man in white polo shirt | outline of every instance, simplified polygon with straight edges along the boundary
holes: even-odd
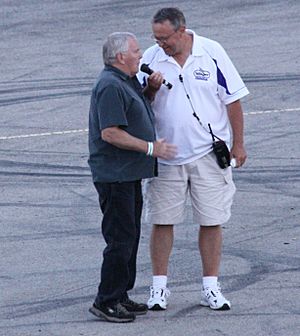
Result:
[[[197,35],[192,31],[187,29],[183,13],[178,8],[163,8],[156,13],[152,21],[153,37],[156,43],[143,54],[142,62],[158,73],[156,78],[159,89],[148,86],[145,90],[153,97],[152,107],[155,114],[157,136],[177,146],[179,154],[172,160],[159,159],[158,177],[148,181],[145,186],[146,208],[146,219],[153,224],[150,248],[153,271],[153,283],[150,289],[150,297],[148,301],[148,308],[154,310],[162,310],[167,308],[167,298],[170,292],[167,286],[167,269],[173,242],[173,226],[184,221],[184,212],[187,196],[190,195],[194,221],[199,224],[199,249],[201,257],[203,274],[200,303],[213,309],[220,310],[230,309],[231,304],[222,294],[218,279],[222,245],[222,225],[229,220],[231,213],[231,206],[235,189],[230,166],[220,167],[212,147],[213,140],[223,140],[230,149],[230,157],[235,159],[236,167],[242,166],[247,158],[243,142],[243,116],[240,99],[249,93],[233,64],[219,43]],[[146,84],[148,76],[139,72],[139,79]],[[174,86],[170,88],[162,84],[162,77]]]

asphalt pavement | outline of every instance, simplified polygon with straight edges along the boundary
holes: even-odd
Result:
[[[300,151],[299,146],[300,94],[300,4],[298,0],[249,1],[231,0],[174,1],[28,0],[0,0],[0,24],[1,28],[0,51],[1,68],[0,91],[0,336],[151,335],[260,336],[292,336],[300,334],[300,201]],[[114,324],[98,320],[87,311],[96,294],[104,244],[100,231],[101,216],[87,163],[87,130],[89,99],[92,85],[102,67],[101,48],[105,36],[114,31],[130,31],[135,33],[143,50],[151,45],[151,17],[160,6],[179,6],[185,13],[189,27],[202,35],[218,41],[224,46],[243,78],[251,94],[242,100],[245,117],[245,136],[248,158],[244,168],[233,170],[237,189],[231,219],[224,227],[224,246],[220,278],[223,292],[233,302],[231,311],[216,312],[200,306],[201,265],[197,245],[198,224],[192,223],[189,203],[184,223],[176,228],[174,245],[169,268],[169,287],[172,293],[167,311],[149,313],[128,324]],[[148,299],[151,271],[149,248],[150,225],[144,222],[138,260],[138,275],[132,298],[144,302]]]

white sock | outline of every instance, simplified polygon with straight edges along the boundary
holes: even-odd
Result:
[[[164,288],[166,288],[167,284],[167,276],[165,275],[157,275],[153,276],[153,287]]]
[[[203,288],[207,288],[208,287],[217,289],[217,285],[218,277],[216,276],[204,276],[202,280]]]

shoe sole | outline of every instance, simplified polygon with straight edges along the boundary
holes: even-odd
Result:
[[[226,310],[230,310],[231,308],[227,303],[223,304],[223,306],[216,308],[217,307],[212,307],[206,302],[201,301],[200,304],[201,305],[207,307],[208,307],[213,310],[219,310],[223,311]]]
[[[166,308],[162,307],[158,304],[153,305],[150,309],[150,307],[148,307],[149,310],[156,311],[166,310]]]
[[[124,304],[121,303],[121,305],[127,309],[130,313],[134,313],[136,315],[145,315],[148,311],[148,307],[147,310],[141,311],[136,311],[128,309],[128,307]]]
[[[135,314],[136,315],[143,315],[147,314],[148,310],[146,311],[129,311]]]
[[[131,313],[132,313],[136,315],[144,315],[148,312],[148,308],[146,311],[133,311],[126,309]]]
[[[111,322],[121,323],[125,323],[134,321],[135,317],[133,318],[122,318],[122,319],[115,317],[109,316],[102,312],[98,309],[94,307],[90,307],[92,308],[89,308],[89,312],[96,316],[96,317],[103,318],[108,321]]]

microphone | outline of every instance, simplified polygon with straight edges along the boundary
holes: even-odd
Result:
[[[148,73],[146,74],[151,75],[154,71],[150,68],[149,67],[147,64],[142,64],[140,70],[143,72]],[[163,80],[163,84],[170,90],[173,86],[172,84],[168,82],[164,79]]]

